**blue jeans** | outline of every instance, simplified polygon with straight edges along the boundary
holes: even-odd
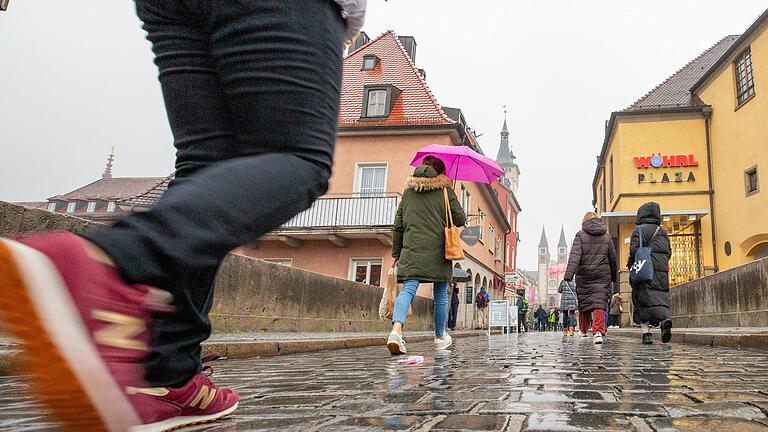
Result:
[[[435,282],[433,285],[434,309],[435,335],[438,337],[444,337],[447,316],[448,282]],[[419,281],[414,279],[409,279],[404,282],[404,287],[396,299],[393,314],[393,323],[399,323],[404,326],[410,306],[414,299],[419,285]]]
[[[563,329],[569,328],[571,327],[575,327],[575,311],[567,310],[562,310],[563,324]]]

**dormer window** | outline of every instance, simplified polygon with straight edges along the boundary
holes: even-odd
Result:
[[[377,56],[370,54],[371,55],[366,55],[363,57],[363,61],[362,70],[373,70],[379,62],[380,60]]]
[[[400,90],[391,85],[369,85],[364,87],[364,91],[361,118],[366,118],[379,119],[388,117],[395,100],[399,97]]]

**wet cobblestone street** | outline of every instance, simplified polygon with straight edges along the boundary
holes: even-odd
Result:
[[[578,337],[566,339],[555,332],[457,339],[450,352],[433,352],[430,342],[409,346],[410,354],[426,356],[424,365],[402,366],[381,347],[243,360],[224,360],[214,363],[218,383],[237,387],[243,399],[236,415],[222,422],[187,430],[224,432],[270,430],[310,431],[381,430],[531,430],[580,430],[689,431],[768,430],[768,357],[764,352],[674,344],[643,346],[636,339],[608,337],[604,346],[594,346],[589,339]],[[15,377],[0,380],[0,431],[56,430],[35,413],[35,405],[24,393],[24,385]]]

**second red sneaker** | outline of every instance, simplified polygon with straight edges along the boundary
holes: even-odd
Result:
[[[231,414],[237,409],[239,401],[239,395],[234,389],[215,386],[209,378],[202,373],[198,373],[186,384],[179,388],[160,387],[148,388],[128,388],[127,392],[142,419],[143,425],[132,428],[130,432],[163,432],[193,425],[211,422]]]

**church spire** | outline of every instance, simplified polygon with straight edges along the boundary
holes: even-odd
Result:
[[[558,245],[559,248],[567,247],[567,243],[564,231],[564,227],[562,226],[561,225],[561,230],[560,237]]]
[[[515,157],[512,155],[509,144],[509,135],[506,116],[507,115],[506,106],[504,112],[504,121],[502,129],[500,133],[500,145],[496,160],[497,163],[504,168],[512,167],[515,163],[514,161]]]
[[[115,157],[115,146],[113,145],[110,153],[107,159],[107,162],[104,173],[102,174],[102,178],[112,178],[112,172],[113,164]]]
[[[547,248],[548,246],[548,244],[544,227],[542,227],[542,231],[539,246],[541,248]]]

